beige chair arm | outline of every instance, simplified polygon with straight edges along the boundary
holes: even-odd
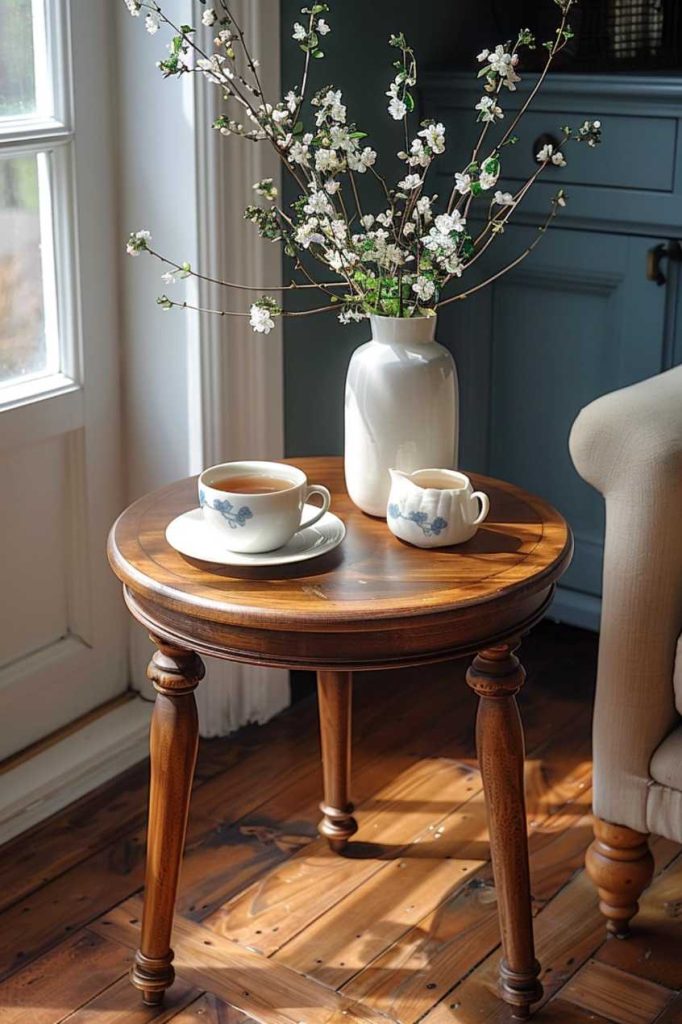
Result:
[[[673,670],[676,643],[682,629],[682,367],[598,399],[580,412],[571,432],[570,449],[577,471],[603,495],[607,504],[601,628],[594,727],[595,814],[610,821],[646,832],[646,803],[649,780],[648,766],[654,750],[678,721],[674,703]]]

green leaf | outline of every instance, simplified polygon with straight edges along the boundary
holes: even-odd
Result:
[[[413,112],[415,108],[415,104],[412,96],[409,92],[405,92],[404,101],[407,108],[408,112]]]
[[[312,56],[317,59],[320,59],[324,57],[324,52],[318,49],[313,52]]]

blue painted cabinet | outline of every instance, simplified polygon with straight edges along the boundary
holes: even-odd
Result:
[[[632,81],[564,77],[552,86],[532,115],[530,129],[506,162],[503,187],[511,189],[531,172],[535,137],[564,123],[601,115],[606,139],[601,151],[569,150],[569,166],[536,191],[522,217],[496,243],[490,271],[510,261],[529,244],[559,182],[569,192],[569,207],[527,261],[480,293],[443,311],[438,340],[451,346],[459,368],[461,395],[461,465],[508,479],[546,497],[565,514],[575,531],[575,561],[564,579],[552,611],[558,619],[598,629],[604,524],[602,499],[579,478],[572,465],[567,444],[570,427],[581,407],[600,395],[660,372],[681,358],[677,311],[680,302],[679,267],[662,265],[669,282],[663,288],[647,278],[648,252],[660,243],[682,235],[679,114],[682,89],[676,82],[647,80],[651,88],[632,95]],[[430,83],[424,95],[425,112],[447,122],[454,158],[444,178],[466,165],[472,122],[471,111],[479,93],[469,76],[447,81],[441,75]]]

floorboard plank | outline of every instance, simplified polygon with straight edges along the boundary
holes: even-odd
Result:
[[[221,1000],[211,993],[204,993],[199,999],[172,1017],[173,1024],[254,1024],[253,1019],[248,1017],[240,1011]]]
[[[572,1003],[611,1019],[617,1024],[648,1024],[657,1018],[673,998],[673,992],[655,983],[635,976],[595,960],[589,960],[564,987],[562,995]]]
[[[661,1015],[656,1019],[655,1024],[680,1024],[682,1021],[682,992],[676,993],[671,1001]]]
[[[0,1024],[57,1024],[126,974],[132,963],[132,953],[101,936],[84,930],[68,938],[55,949],[32,963],[0,984]]]

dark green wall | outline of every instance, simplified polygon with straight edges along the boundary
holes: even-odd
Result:
[[[333,0],[327,19],[333,31],[324,39],[325,60],[313,61],[312,91],[330,83],[342,89],[350,118],[371,135],[367,141],[381,154],[392,154],[402,147],[401,126],[388,116],[385,92],[395,73],[391,66],[396,54],[387,44],[390,32],[403,31],[416,52],[421,70],[450,66],[475,66],[474,56],[482,46],[498,40],[487,13],[493,0],[480,0],[474,5],[464,0],[389,0]],[[342,449],[343,393],[346,369],[353,349],[370,337],[367,323],[342,327],[332,313],[284,321],[286,449],[288,455],[341,453]],[[282,84],[284,93],[298,82],[303,55],[291,36],[292,23],[301,19],[302,0],[282,0]],[[298,194],[287,185],[284,199],[289,202]]]

